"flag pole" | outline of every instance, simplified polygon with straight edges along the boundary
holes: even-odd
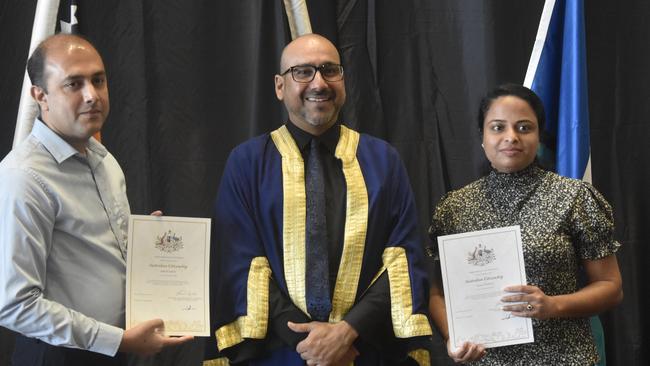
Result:
[[[546,39],[551,18],[555,4],[555,0],[547,0],[544,5],[536,37],[524,80],[524,86],[528,88],[532,88],[533,81],[536,73],[539,62]]]
[[[61,0],[38,0],[35,13],[32,31],[31,41],[28,55],[31,55],[34,50],[39,43],[48,36],[53,34],[55,29],[59,4]],[[34,120],[38,114],[38,107],[36,103],[32,98],[30,92],[31,86],[31,82],[26,71],[25,71],[16,125],[13,142],[14,147],[28,136],[31,131]]]
[[[305,34],[313,33],[312,32],[311,24],[308,11],[306,0],[284,0],[285,9],[291,33],[292,39],[294,39]]]

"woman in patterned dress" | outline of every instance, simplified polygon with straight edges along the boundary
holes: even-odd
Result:
[[[430,298],[430,311],[435,324],[447,343],[448,354],[455,362],[485,365],[594,365],[599,359],[590,330],[589,317],[614,307],[623,297],[620,273],[615,254],[620,245],[613,237],[614,228],[611,208],[604,198],[588,183],[563,177],[540,168],[535,158],[545,119],[542,102],[531,90],[519,85],[507,84],[496,88],[482,100],[479,110],[479,124],[484,152],[491,165],[491,172],[486,176],[443,197],[436,207],[429,232],[435,243],[436,236],[515,225],[520,225],[528,285],[507,287],[502,299],[503,309],[515,316],[532,318],[535,342],[531,343],[486,349],[481,345],[467,342],[455,350],[450,346],[442,285],[438,277],[433,282]],[[586,285],[580,288],[578,278],[580,270],[586,274]]]

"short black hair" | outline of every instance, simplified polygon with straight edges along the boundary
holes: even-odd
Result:
[[[47,77],[45,74],[45,63],[49,46],[49,44],[53,39],[63,37],[77,38],[86,42],[96,50],[97,49],[91,41],[87,37],[77,34],[71,34],[59,33],[54,35],[53,35],[46,38],[40,42],[27,61],[27,72],[31,81],[32,85],[40,87],[47,93],[47,88],[46,81]]]
[[[46,83],[45,78],[45,69],[46,47],[45,48],[42,41],[37,47],[29,58],[27,62],[27,71],[32,84],[41,88],[47,93]]]
[[[507,83],[498,86],[488,93],[480,102],[478,114],[478,128],[481,133],[483,132],[485,116],[490,108],[493,102],[500,97],[507,96],[514,96],[526,101],[535,114],[538,122],[538,128],[540,132],[540,139],[543,133],[545,125],[545,112],[542,100],[530,89],[522,85],[511,83]]]

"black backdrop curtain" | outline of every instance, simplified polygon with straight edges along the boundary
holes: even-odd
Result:
[[[281,0],[157,1],[80,0],[78,16],[82,32],[93,40],[104,57],[109,76],[111,114],[102,132],[103,142],[121,163],[126,175],[130,203],[135,214],[161,209],[168,215],[209,216],[227,154],[238,143],[281,125],[287,116],[273,92],[273,76],[279,69],[279,54],[290,37]],[[401,1],[354,0],[308,0],[312,28],[337,43],[346,69],[347,102],[343,111],[344,121],[353,128],[386,139],[398,149],[407,167],[416,197],[423,234],[433,206],[443,193],[477,179],[485,165],[475,122],[478,100],[489,89],[500,82],[523,82],[544,1],[405,0]],[[648,141],[650,125],[647,121],[650,93],[645,67],[650,61],[650,29],[647,21],[650,5],[644,0],[631,0],[621,3],[604,0],[585,1],[594,184],[610,200],[616,211],[617,236],[624,246],[619,255],[626,297],[622,306],[604,315],[609,365],[646,365],[650,358],[640,351],[646,345],[644,309],[648,309],[645,280],[650,270],[644,264],[648,256],[644,244],[649,238],[647,221]],[[10,150],[36,0],[0,0],[0,158]],[[446,352],[439,347],[433,364],[446,365]],[[8,336],[0,336],[0,345],[8,345]],[[0,364],[8,351],[0,348]]]
[[[592,156],[594,185],[603,192],[614,208],[617,228],[617,237],[623,245],[618,257],[621,268],[625,298],[623,302],[617,309],[602,316],[606,332],[608,359],[613,365],[650,365],[650,357],[647,352],[650,342],[645,326],[650,324],[650,319],[645,316],[645,310],[650,309],[650,288],[647,280],[650,276],[648,243],[650,239],[648,182],[650,182],[650,135],[650,73],[646,70],[650,64],[650,3],[646,1],[611,2],[604,0],[595,2],[585,1],[587,40]]]

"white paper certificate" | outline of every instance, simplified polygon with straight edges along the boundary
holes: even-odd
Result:
[[[183,335],[210,336],[209,305],[209,265],[210,243],[210,219],[182,217],[131,215],[129,221],[127,267],[126,306],[126,323],[127,329],[143,321],[160,317],[165,322],[165,335]]]
[[[452,346],[457,347],[465,341],[484,345],[489,348],[530,342],[534,341],[531,319],[511,316],[509,312],[501,311],[503,304],[500,300],[506,293],[502,289],[509,285],[526,285],[526,278],[519,226],[507,227],[438,237],[438,243],[450,339]]]

